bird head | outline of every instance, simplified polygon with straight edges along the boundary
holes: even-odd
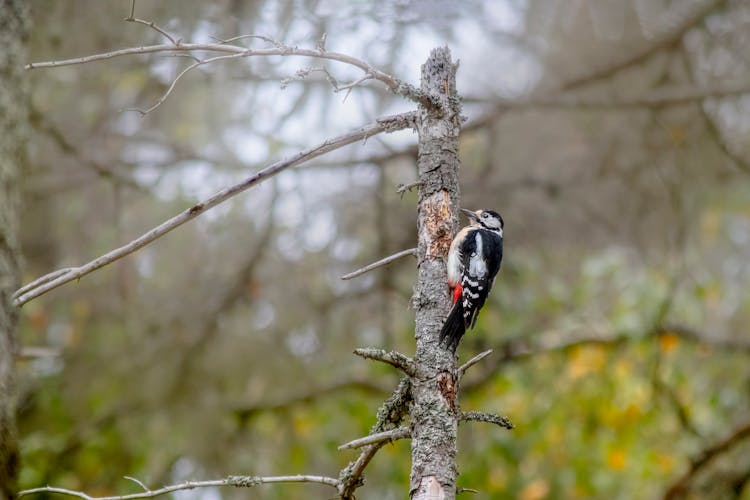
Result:
[[[494,211],[481,209],[476,211],[473,211],[465,209],[460,210],[469,218],[471,225],[482,227],[489,230],[502,232],[504,225],[503,217],[498,213]]]

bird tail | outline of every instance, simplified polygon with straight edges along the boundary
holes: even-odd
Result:
[[[465,332],[466,328],[464,317],[464,313],[462,301],[458,300],[453,306],[440,332],[440,343],[441,345],[445,344],[451,351],[455,352],[458,344]]]

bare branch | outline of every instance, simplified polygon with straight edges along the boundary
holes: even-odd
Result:
[[[362,475],[365,469],[380,448],[385,445],[387,441],[382,441],[366,446],[357,459],[349,464],[346,468],[342,470],[339,480],[340,481],[339,494],[343,500],[354,500],[354,491],[363,484]]]
[[[578,93],[565,93],[557,95],[532,97],[513,100],[501,100],[501,105],[509,110],[518,109],[524,110],[530,108],[599,109],[613,109],[668,106],[704,101],[708,99],[740,96],[750,94],[750,81],[738,81],[736,82],[724,82],[711,87],[695,86],[666,86],[654,89],[639,95],[625,96],[598,96],[582,95]],[[497,99],[465,98],[464,102],[489,103]]]
[[[174,89],[178,81],[186,74],[199,66],[224,59],[229,59],[243,57],[243,54],[232,54],[213,57],[203,60],[198,59],[198,60],[181,71],[173,80],[167,89],[157,101],[154,105],[144,110],[137,108],[125,108],[124,111],[135,111],[144,116],[150,113],[160,106],[167,99]],[[177,55],[186,55],[184,54],[174,54]]]
[[[237,41],[248,39],[259,39],[270,43],[275,46],[279,46],[280,44],[274,40],[266,36],[249,34],[247,35],[242,35],[231,37],[227,39],[222,39],[213,35],[209,35],[210,38],[221,44],[228,44]]]
[[[470,488],[466,488],[460,487],[462,488],[457,488],[456,492],[457,494],[466,493],[471,493],[476,494],[480,493],[480,491],[476,489]]]
[[[327,51],[319,48],[315,49],[305,49],[284,45],[267,38],[256,35],[245,35],[230,40],[237,40],[241,38],[260,38],[275,44],[273,48],[253,49],[226,43],[178,43],[133,47],[81,57],[61,60],[30,63],[26,65],[26,69],[46,68],[88,63],[96,61],[105,60],[123,56],[166,52],[171,53],[200,51],[230,54],[236,57],[278,56],[300,56],[325,59],[336,61],[356,67],[372,78],[382,82],[393,92],[422,105],[429,109],[439,111],[441,107],[437,100],[425,92],[386,73],[375,68],[363,60],[341,53]],[[214,61],[219,58],[209,59]]]
[[[287,87],[290,82],[307,80],[310,75],[311,74],[316,72],[323,73],[326,81],[330,84],[336,93],[346,90],[347,92],[343,100],[345,101],[353,88],[365,82],[365,81],[373,79],[373,75],[368,73],[353,82],[342,84],[330,73],[326,67],[306,67],[297,70],[294,76],[282,79],[281,84],[282,89]]]
[[[647,60],[652,56],[667,47],[675,46],[687,32],[696,26],[715,10],[725,4],[727,0],[708,0],[696,7],[692,8],[692,12],[687,15],[664,34],[656,39],[650,44],[640,49],[609,61],[604,65],[596,67],[564,82],[557,87],[558,92],[567,91],[583,87],[592,83],[604,80],[624,70],[635,66]],[[484,126],[496,119],[509,109],[504,104],[498,104],[494,108],[463,128],[464,131],[475,130]]]
[[[13,297],[14,299],[18,296],[22,295],[28,291],[32,290],[52,281],[57,278],[68,273],[75,271],[76,268],[69,267],[59,269],[41,277],[22,287],[14,293]]]
[[[404,417],[408,412],[408,405],[412,401],[411,390],[411,382],[409,377],[403,377],[390,397],[386,399],[377,412],[377,421],[371,431],[373,433],[379,433],[399,427]],[[348,500],[353,499],[355,490],[363,484],[362,473],[377,451],[386,441],[367,445],[360,455],[357,460],[351,462],[341,472],[339,478],[341,485],[338,490],[342,500]]]
[[[402,196],[403,198],[403,194],[407,191],[411,192],[414,188],[418,187],[421,185],[421,181],[416,181],[408,184],[399,184],[397,187],[396,192]]]
[[[342,147],[382,132],[390,132],[410,127],[414,122],[415,114],[410,112],[381,118],[374,122],[351,132],[327,140],[318,145],[300,152],[288,159],[278,161],[236,184],[219,191],[207,199],[193,206],[145,233],[136,239],[125,245],[109,252],[79,267],[58,270],[35,281],[35,286],[27,285],[14,294],[14,305],[19,306],[53,289],[77,279],[136,251],[211,208],[288,168],[296,166],[306,161]]]
[[[409,377],[403,377],[394,391],[384,402],[378,410],[377,415],[377,421],[370,432],[376,433],[395,428],[399,426],[408,412],[408,407],[412,400],[411,389],[411,382]]]
[[[412,249],[403,250],[366,266],[341,277],[342,280],[347,280],[352,279],[375,269],[386,265],[392,262],[408,255],[416,255],[417,248],[410,248]]]
[[[360,85],[366,81],[372,79],[372,75],[366,74],[359,79],[348,84],[341,85],[336,88],[336,93],[346,89],[346,93],[342,101],[342,103],[346,101],[350,94],[352,89]]]
[[[179,40],[175,38],[163,29],[161,28],[152,21],[147,21],[133,17],[133,13],[131,10],[131,15],[123,20],[145,25],[153,29],[169,40],[173,45],[179,45]]]
[[[108,166],[88,157],[66,137],[65,133],[56,126],[49,120],[47,120],[42,112],[32,105],[30,113],[30,120],[36,128],[49,136],[60,150],[64,153],[73,156],[77,161],[93,170],[102,178],[112,180],[121,184],[142,192],[146,192],[146,189],[134,179],[120,172],[116,169]]]
[[[682,476],[671,485],[664,495],[664,500],[672,500],[684,497],[692,479],[716,457],[726,452],[743,440],[750,438],[750,421],[748,421],[733,430],[729,435],[704,449],[692,460],[688,469]]]
[[[458,368],[458,374],[459,378],[463,377],[463,376],[468,369],[469,368],[491,354],[494,350],[490,349],[483,352],[473,357],[466,362]]]
[[[506,417],[483,412],[469,411],[471,412],[463,412],[460,417],[460,421],[474,421],[491,423],[512,431],[514,427],[511,421]]]
[[[291,482],[307,482],[323,484],[335,487],[339,487],[339,481],[332,477],[312,475],[289,475],[287,476],[269,476],[265,477],[249,476],[230,476],[229,480],[234,482],[236,486],[249,487],[259,484],[284,483]]]
[[[381,349],[369,348],[359,348],[354,350],[354,354],[365,358],[380,361],[395,367],[401,370],[409,376],[413,376],[415,372],[415,368],[413,360],[406,356],[396,351],[386,351]]]
[[[405,426],[394,429],[370,435],[353,440],[338,447],[339,450],[360,448],[360,447],[372,444],[383,442],[387,443],[406,438],[410,436],[410,429]]]
[[[49,347],[41,346],[26,346],[21,348],[18,357],[20,359],[50,358],[58,357],[61,353],[59,349]]]
[[[126,479],[134,482],[140,486],[141,486],[144,491],[148,492],[149,488],[142,482],[136,478],[128,476],[124,476],[124,479]]]
[[[94,497],[82,492],[73,490],[48,486],[20,491],[18,497],[24,496],[36,493],[53,493],[75,497],[87,500],[129,500],[155,497],[176,491],[221,486],[244,487],[248,488],[263,484],[276,483],[309,482],[323,484],[338,488],[340,484],[339,480],[331,477],[310,475],[291,475],[287,476],[230,476],[225,479],[201,481],[187,481],[183,483],[167,486],[154,490],[148,489],[139,481],[135,481],[145,488],[144,492],[125,495]],[[132,477],[127,479],[134,480]]]

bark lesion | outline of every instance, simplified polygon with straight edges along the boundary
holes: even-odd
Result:
[[[425,258],[441,258],[447,255],[452,239],[452,232],[453,226],[451,222],[453,218],[453,212],[451,208],[451,198],[448,192],[443,189],[426,198],[422,202],[422,235],[425,239],[427,248]]]
[[[458,411],[456,378],[449,372],[444,371],[439,373],[437,377],[437,383],[439,391],[447,405],[454,414]]]

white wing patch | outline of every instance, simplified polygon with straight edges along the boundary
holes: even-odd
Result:
[[[484,261],[482,239],[478,230],[475,236],[476,250],[470,257],[468,274],[480,278],[484,277],[487,272],[486,262]]]

